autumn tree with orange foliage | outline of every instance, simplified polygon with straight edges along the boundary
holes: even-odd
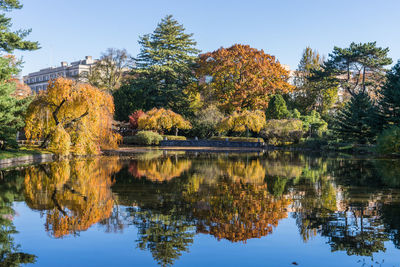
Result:
[[[47,90],[40,93],[30,105],[27,112],[25,129],[27,138],[31,140],[43,140],[43,147],[46,147],[59,154],[68,155],[70,151],[78,155],[87,154],[95,154],[100,153],[100,148],[115,148],[121,137],[112,131],[112,121],[114,110],[114,105],[112,96],[88,84],[83,84],[64,78],[59,78],[50,82]]]
[[[259,109],[264,110],[267,108],[270,95],[278,93],[286,93],[294,89],[287,81],[289,78],[289,74],[276,59],[275,57],[265,53],[263,50],[258,50],[247,45],[236,44],[228,48],[221,48],[213,52],[206,53],[199,56],[198,67],[196,74],[199,80],[198,87],[206,102],[216,100],[220,109],[228,113],[242,109],[255,110]]]

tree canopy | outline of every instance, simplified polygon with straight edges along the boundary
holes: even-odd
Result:
[[[273,95],[271,99],[267,108],[266,113],[267,119],[284,119],[288,118],[290,114],[287,108],[286,103],[282,96],[280,95]]]
[[[0,149],[4,149],[8,146],[16,146],[16,132],[24,126],[24,114],[29,104],[30,98],[20,99],[13,95],[16,88],[16,82],[12,77],[19,72],[17,64],[14,57],[9,56],[7,57],[0,57]]]
[[[342,88],[346,90],[350,95],[354,96],[359,92],[373,94],[376,89],[381,86],[385,72],[384,67],[392,63],[392,59],[388,57],[389,48],[385,48],[377,47],[376,42],[360,43],[356,43],[352,42],[348,48],[340,48],[335,46],[327,61],[325,63],[325,69],[333,75],[334,75]]]
[[[112,96],[88,84],[83,84],[64,78],[59,78],[51,81],[46,91],[42,91],[29,106],[26,118],[26,135],[28,139],[35,140],[44,139],[43,147],[48,147],[58,153],[63,154],[68,154],[70,150],[77,154],[88,154],[99,153],[101,147],[115,147],[121,137],[113,132],[111,127],[114,108]]]
[[[112,92],[116,90],[121,86],[125,72],[128,72],[131,63],[130,56],[126,50],[122,49],[108,48],[95,63],[91,68],[89,72],[84,72],[79,79],[92,85],[100,89]]]
[[[221,48],[213,52],[206,53],[199,56],[198,67],[196,74],[199,80],[198,87],[203,96],[205,102],[211,102],[215,101],[221,110],[228,113],[237,110],[246,109],[251,110],[264,109],[268,106],[269,96],[278,92],[286,93],[294,89],[287,81],[289,78],[289,74],[275,58],[262,50],[258,50],[247,45],[236,44],[228,48]]]
[[[391,125],[395,124],[400,125],[400,61],[386,74],[386,81],[381,91],[381,98],[379,102],[384,120],[385,124]]]
[[[245,110],[241,112],[235,112],[231,115],[226,117],[219,123],[218,128],[220,132],[227,131],[240,132],[244,132],[249,130],[254,132],[258,132],[264,127],[265,123],[265,116],[264,112],[258,110],[254,111]]]
[[[174,112],[170,110],[167,110],[163,108],[158,109],[154,108],[147,112],[142,116],[138,120],[138,125],[139,129],[146,130],[152,130],[162,132],[166,131],[170,131],[171,129],[175,129],[177,134],[179,129],[190,129],[191,125],[189,121],[185,120],[181,115]]]
[[[378,120],[376,108],[373,104],[371,99],[367,93],[360,92],[355,95],[351,97],[350,101],[338,112],[336,119],[336,125],[335,130],[343,140],[353,142],[355,141],[362,144],[369,143],[375,139],[376,135],[374,124],[378,124]]]
[[[189,34],[185,33],[185,28],[180,24],[169,14],[159,23],[153,33],[141,36],[139,42],[141,49],[139,54],[134,60],[135,66],[132,71],[132,78],[119,90],[114,95],[117,102],[120,103],[124,110],[117,110],[118,119],[126,119],[129,113],[138,109],[149,110],[153,107],[171,109],[176,112],[184,114],[190,113],[190,105],[186,89],[189,84],[194,81],[194,75],[192,69],[194,63],[199,52],[195,47],[196,43],[192,38],[193,34]]]
[[[23,30],[11,31],[11,25],[12,27],[11,18],[6,17],[5,13],[0,13],[0,51],[8,53],[12,53],[15,50],[35,50],[39,48],[38,42],[26,41],[25,39],[29,34],[32,30]],[[19,0],[0,0],[0,9],[4,12],[10,11],[14,9],[18,9],[23,8]]]
[[[327,113],[330,110],[337,100],[338,88],[337,83],[332,75],[326,71],[325,71],[323,63],[323,58],[318,51],[313,50],[309,47],[306,47],[303,52],[300,62],[294,76],[294,83],[296,88],[291,95],[291,106],[295,107],[305,114],[310,112],[312,110],[316,110],[323,114]]]

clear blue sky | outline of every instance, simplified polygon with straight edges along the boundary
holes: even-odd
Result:
[[[31,28],[32,32],[28,39],[39,41],[42,49],[32,52],[17,52],[17,56],[23,56],[24,64],[22,75],[53,65],[59,65],[61,61],[69,62],[83,58],[87,54],[97,58],[107,47],[126,48],[133,56],[139,52],[138,36],[152,32],[161,18],[171,13],[186,29],[190,33],[194,33],[194,38],[197,42],[197,47],[204,52],[215,50],[222,46],[227,47],[235,43],[248,44],[276,56],[281,63],[289,64],[292,69],[296,68],[303,49],[307,46],[317,49],[320,53],[327,55],[335,45],[342,47],[348,46],[352,41],[359,42],[377,41],[378,45],[390,48],[390,55],[396,62],[400,57],[400,0],[394,0],[325,0],[277,0],[273,1],[263,0],[117,0],[111,1],[101,0],[22,0],[23,9],[11,12],[15,29],[20,28]]]

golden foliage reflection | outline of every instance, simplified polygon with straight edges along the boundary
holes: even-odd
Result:
[[[200,188],[197,192],[193,192],[186,196],[187,201],[192,202],[194,216],[197,218],[197,232],[210,234],[219,239],[226,239],[233,242],[244,241],[251,238],[259,238],[268,234],[272,233],[274,227],[278,225],[279,220],[287,217],[287,208],[291,201],[285,198],[274,198],[274,196],[268,193],[266,184],[254,184],[235,181],[228,177],[221,177],[219,182],[207,188]]]
[[[168,181],[176,177],[179,177],[181,174],[189,169],[191,165],[191,161],[187,159],[182,159],[169,157],[152,160],[139,160],[131,161],[129,165],[129,171],[133,176],[138,178],[145,177],[149,180],[156,182]]]
[[[113,183],[112,175],[121,168],[118,158],[96,159],[87,160],[67,161],[57,162],[27,169],[25,179],[25,192],[26,202],[30,208],[43,211],[46,215],[46,221],[45,226],[47,231],[53,236],[57,238],[87,230],[90,226],[109,217],[111,214],[114,203],[112,192],[110,188]]]

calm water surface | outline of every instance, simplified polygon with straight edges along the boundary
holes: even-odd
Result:
[[[280,266],[400,266],[400,161],[320,157],[289,153],[240,154],[190,154],[155,151],[130,158],[98,158],[87,160],[63,161],[0,172],[0,266],[18,266],[24,263],[34,263],[40,266]]]

